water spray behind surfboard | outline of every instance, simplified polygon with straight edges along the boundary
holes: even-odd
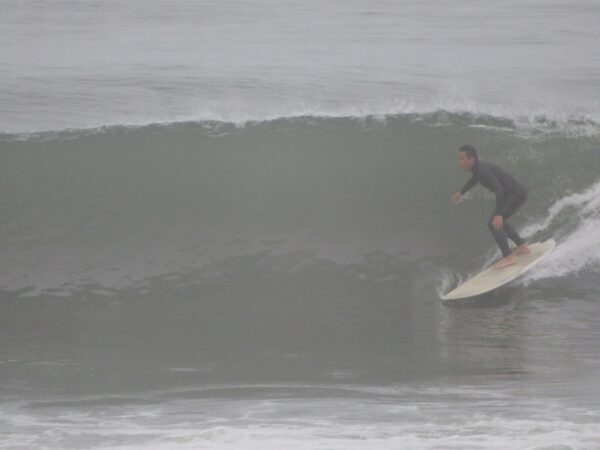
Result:
[[[582,192],[571,194],[556,201],[549,209],[545,220],[526,227],[524,231],[526,235],[538,235],[544,230],[556,230],[556,236],[560,241],[560,245],[556,250],[551,258],[547,259],[538,269],[528,274],[521,282],[527,284],[536,280],[559,277],[574,273],[597,270],[600,266],[600,259],[598,250],[600,246],[600,188],[600,181]]]

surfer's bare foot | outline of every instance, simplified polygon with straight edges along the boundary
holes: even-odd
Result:
[[[513,253],[514,255],[527,254],[531,252],[531,251],[528,245],[526,244],[522,244],[514,249]]]
[[[494,265],[495,270],[496,269],[502,269],[509,266],[514,265],[516,262],[514,256],[510,255],[503,258]]]

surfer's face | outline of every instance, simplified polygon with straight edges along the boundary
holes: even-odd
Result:
[[[471,158],[466,152],[460,151],[458,154],[458,163],[461,169],[465,171],[470,170],[471,170],[475,162],[475,158]]]

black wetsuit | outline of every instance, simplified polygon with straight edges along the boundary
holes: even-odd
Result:
[[[527,189],[515,180],[512,176],[495,164],[489,162],[477,161],[471,170],[473,175],[459,192],[463,194],[479,183],[489,190],[495,193],[496,199],[496,205],[494,210],[488,221],[488,226],[502,252],[503,256],[508,256],[511,252],[508,244],[507,237],[511,239],[517,245],[521,245],[525,242],[511,226],[505,221],[527,200]],[[496,229],[492,223],[493,217],[498,215],[502,216],[504,220],[503,229]]]

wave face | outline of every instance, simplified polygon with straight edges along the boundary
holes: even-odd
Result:
[[[36,447],[41,435],[47,448],[83,445],[104,449],[127,443],[138,448],[231,448],[374,448],[429,448],[454,442],[459,449],[484,443],[489,448],[510,448],[515,436],[532,446],[588,447],[597,434],[598,400],[588,393],[598,391],[598,251],[599,136],[589,132],[589,124],[573,123],[567,128],[543,122],[524,128],[505,118],[441,113],[357,118],[298,117],[240,125],[206,122],[2,136],[0,143],[0,333],[2,420],[7,442]],[[450,282],[477,269],[497,251],[485,224],[495,202],[491,195],[478,186],[461,205],[452,205],[449,198],[468,178],[457,167],[457,147],[467,142],[479,147],[482,158],[498,162],[530,187],[530,198],[513,222],[533,240],[554,235],[560,246],[523,281],[531,286],[509,286],[471,304],[445,305],[435,293],[444,278]]]
[[[456,168],[456,149],[467,141],[480,149],[481,157],[499,163],[530,187],[530,199],[515,221],[532,240],[553,236],[560,242],[554,258],[539,270],[537,277],[563,276],[596,268],[600,259],[591,249],[598,241],[597,227],[600,216],[598,201],[599,135],[580,131],[578,123],[569,128],[540,127],[524,130],[508,119],[437,112],[433,114],[354,118],[295,117],[238,126],[220,122],[182,123],[131,128],[121,127],[28,135],[3,135],[1,156],[2,253],[0,283],[3,290],[31,296],[47,293],[66,296],[83,289],[112,290],[145,285],[158,277],[191,277],[198,280],[246,275],[260,269],[277,277],[328,262],[342,265],[363,264],[376,256],[377,262],[360,268],[363,277],[395,277],[398,262],[431,261],[431,269],[463,271],[493,254],[494,245],[484,224],[494,204],[490,195],[481,188],[473,190],[469,201],[455,207],[448,199],[468,178]],[[257,256],[264,266],[256,267]]]

